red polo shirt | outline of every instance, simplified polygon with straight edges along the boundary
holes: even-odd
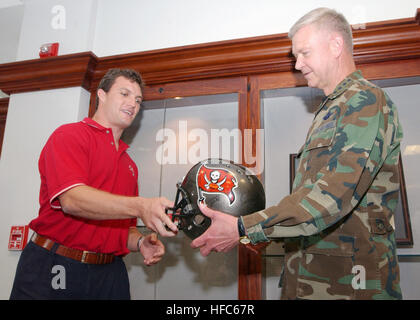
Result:
[[[121,140],[119,142],[119,151],[115,148],[112,130],[101,126],[90,118],[86,118],[81,122],[64,125],[55,130],[42,150],[39,161],[39,170],[41,179],[39,216],[30,223],[30,228],[36,232],[66,246],[77,249],[119,255],[124,255],[128,253],[127,244],[129,226],[136,226],[136,219],[110,220],[93,220],[72,216],[63,212],[58,199],[59,195],[76,186],[85,185],[115,194],[129,196],[138,196],[138,172],[137,167],[127,153],[128,145]]]

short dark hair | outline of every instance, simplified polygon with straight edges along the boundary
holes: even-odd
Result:
[[[107,72],[101,80],[98,86],[97,91],[100,89],[105,90],[103,91],[108,92],[118,77],[122,76],[130,80],[139,84],[140,88],[143,88],[145,84],[143,80],[141,75],[136,71],[132,69],[128,69],[112,68],[107,71]],[[99,103],[99,99],[97,94],[96,101],[96,107],[98,107]]]

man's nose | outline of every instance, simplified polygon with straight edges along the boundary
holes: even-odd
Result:
[[[130,106],[135,107],[137,103],[137,100],[135,96],[133,95],[129,95],[128,101]]]
[[[302,60],[300,56],[297,56],[296,58],[295,69],[300,71],[302,69],[303,65],[303,64]]]

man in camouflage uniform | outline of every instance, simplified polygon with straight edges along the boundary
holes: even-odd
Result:
[[[398,164],[402,134],[395,105],[381,89],[364,79],[356,69],[352,55],[352,39],[350,26],[342,15],[331,9],[320,8],[312,11],[303,17],[291,28],[289,36],[292,40],[292,51],[296,58],[296,68],[302,72],[309,86],[322,89],[326,96],[316,113],[304,144],[299,152],[300,160],[291,195],[285,197],[277,205],[239,219],[205,207],[201,210],[212,219],[212,224],[206,232],[192,243],[192,247],[199,247],[202,254],[207,255],[212,251],[226,251],[235,246],[242,230],[253,244],[279,238],[285,238],[285,260],[282,278],[282,299],[402,299],[399,283],[399,273],[393,224],[393,215],[398,201],[399,185]]]

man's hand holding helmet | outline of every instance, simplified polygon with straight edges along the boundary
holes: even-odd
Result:
[[[191,247],[196,248],[200,248],[200,253],[204,256],[209,255],[211,251],[222,252],[226,252],[232,249],[239,243],[238,222],[238,218],[234,216],[212,209],[200,203],[199,207],[201,212],[212,220],[211,224],[204,234],[192,241]]]
[[[146,227],[153,231],[158,233],[162,236],[169,237],[176,235],[178,231],[177,227],[165,213],[165,209],[169,207],[173,206],[173,202],[163,197],[158,198],[141,198],[141,208],[140,212],[142,213],[139,217],[141,218]]]

